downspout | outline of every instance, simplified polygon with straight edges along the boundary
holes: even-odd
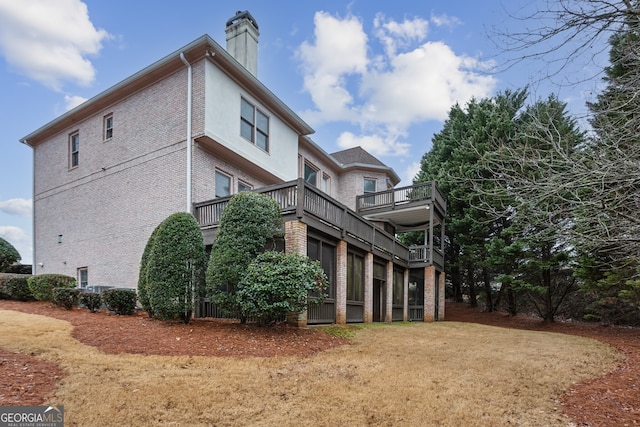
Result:
[[[186,176],[186,207],[185,211],[191,213],[192,211],[192,148],[193,144],[192,137],[192,66],[186,59],[183,52],[180,53],[180,58],[187,67],[188,74],[187,97],[187,133],[186,137],[187,141]]]
[[[31,205],[32,220],[32,275],[36,275],[36,244],[35,211],[35,184],[36,186],[35,177],[36,170],[35,167],[35,147],[30,146],[30,145],[26,139],[22,139],[20,142],[28,146],[32,149],[32,207]]]

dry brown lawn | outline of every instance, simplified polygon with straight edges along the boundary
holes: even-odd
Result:
[[[299,426],[303,425],[326,426],[453,426],[470,425],[493,426],[567,426],[571,422],[563,416],[559,401],[561,394],[576,383],[614,369],[622,357],[613,347],[591,339],[554,333],[527,331],[456,322],[398,324],[360,329],[349,344],[305,356],[251,357],[159,356],[128,354],[106,354],[73,338],[71,324],[60,319],[0,309],[0,348],[30,354],[58,365],[66,372],[49,403],[64,405],[66,426]]]

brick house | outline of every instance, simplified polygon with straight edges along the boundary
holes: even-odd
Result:
[[[390,168],[359,147],[330,154],[309,138],[314,130],[257,79],[258,24],[248,12],[240,12],[226,23],[227,46],[225,50],[206,34],[156,62],[21,139],[34,150],[34,274],[59,273],[76,276],[80,286],[136,287],[142,251],[153,229],[170,214],[180,210],[192,212],[201,225],[206,245],[212,245],[221,211],[232,194],[248,190],[266,193],[279,202],[285,222],[285,251],[304,254],[320,261],[331,282],[328,300],[299,316],[299,324],[444,319],[444,295],[443,250],[445,200],[434,183],[398,188],[399,176]],[[408,248],[394,237],[398,231],[425,230],[425,244]],[[210,308],[202,301],[196,312],[204,316]]]

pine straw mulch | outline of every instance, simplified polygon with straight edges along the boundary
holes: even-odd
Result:
[[[48,316],[68,321],[74,326],[72,336],[86,345],[93,346],[108,354],[129,353],[151,355],[189,355],[247,357],[253,356],[266,357],[281,355],[309,355],[347,343],[343,339],[332,337],[314,329],[301,329],[283,325],[272,328],[260,328],[253,325],[242,325],[235,321],[195,319],[188,325],[156,321],[141,313],[131,316],[117,316],[103,310],[97,313],[78,308],[68,311],[43,302],[27,303],[0,300],[0,309],[13,310]],[[608,326],[577,322],[556,322],[548,325],[537,318],[525,316],[510,317],[502,313],[483,313],[464,304],[446,303],[446,317],[448,321],[471,322],[503,327],[572,334],[597,339],[614,346],[626,356],[618,369],[604,376],[574,386],[566,392],[562,399],[563,410],[579,426],[640,426],[640,329]],[[56,384],[65,373],[53,363],[25,354],[0,349],[0,405],[38,405],[46,401],[54,393]]]

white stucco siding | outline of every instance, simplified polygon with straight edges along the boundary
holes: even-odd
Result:
[[[257,166],[285,181],[297,179],[298,134],[267,109],[260,102],[248,93],[211,63],[207,62],[206,67],[205,134],[224,146],[237,153]],[[269,117],[269,152],[264,151],[240,135],[240,110],[242,96]]]

